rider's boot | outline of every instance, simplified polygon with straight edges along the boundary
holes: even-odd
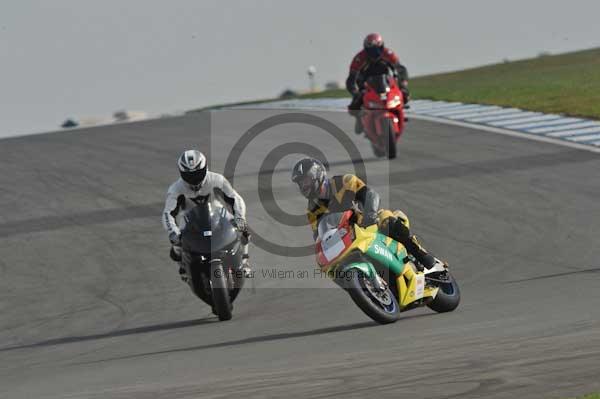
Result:
[[[246,254],[242,255],[242,273],[244,273],[244,278],[251,278],[252,276],[252,268],[250,268],[250,261],[248,255],[249,254]]]
[[[411,235],[408,241],[405,246],[410,254],[414,256],[418,263],[423,267],[427,269],[431,269],[439,262],[434,256],[430,254],[422,247],[417,239],[415,235]]]
[[[243,273],[245,278],[251,278],[252,276],[252,270],[250,266],[248,250],[248,244],[244,244],[246,245],[243,245],[242,264],[241,269]]]
[[[437,259],[426,251],[424,247],[421,246],[416,236],[411,234],[406,222],[404,223],[403,219],[399,217],[394,218],[389,218],[385,227],[386,227],[388,231],[387,235],[400,242],[404,245],[407,250],[418,262],[417,267],[420,271],[433,268],[436,264]]]
[[[355,122],[354,131],[357,135],[362,133],[364,129],[361,118],[362,99],[362,95],[363,94],[359,93],[354,94],[351,102],[348,107],[349,114],[355,118]]]
[[[360,115],[356,115],[355,118],[355,123],[354,130],[355,134],[359,135],[359,134],[363,133],[364,128],[363,127],[362,121]]]
[[[429,270],[436,267],[441,266],[445,268],[447,267],[447,263],[441,260],[426,252],[421,247],[412,254],[419,263],[425,268]]]
[[[180,277],[182,281],[187,283],[189,279],[189,277],[184,267],[183,267],[180,263],[178,272],[179,270]]]
[[[182,281],[187,282],[189,278],[186,271],[181,262],[182,260],[182,250],[181,246],[172,246],[170,252],[170,257],[173,261],[177,262],[179,270],[180,277]]]

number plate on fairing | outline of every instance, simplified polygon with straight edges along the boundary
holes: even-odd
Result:
[[[345,245],[343,241],[343,235],[338,229],[327,232],[325,238],[321,242],[323,254],[328,261],[331,261],[341,254],[345,250]]]
[[[415,276],[415,299],[419,299],[423,298],[424,293],[425,281],[425,277],[423,273],[420,273]]]

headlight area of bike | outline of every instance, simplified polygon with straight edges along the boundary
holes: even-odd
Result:
[[[184,256],[189,263],[198,264],[208,264],[213,259],[217,258],[222,260],[225,266],[234,266],[240,262],[242,256],[241,243],[237,241],[219,249],[207,247],[198,249],[197,247],[193,249],[188,247],[184,252]]]
[[[391,100],[387,101],[387,108],[395,108],[401,105],[401,101],[400,96],[396,95]]]
[[[373,101],[368,101],[367,105],[371,109],[388,109],[395,108],[401,105],[401,98],[397,95],[392,98],[388,100],[387,94],[381,94],[381,102]]]
[[[350,221],[353,215],[353,211],[349,211],[341,213],[335,213],[329,214],[321,218],[318,227],[318,235],[316,247],[317,258],[317,262],[322,268],[332,264],[345,252],[347,248],[351,246],[355,239],[353,226]]]

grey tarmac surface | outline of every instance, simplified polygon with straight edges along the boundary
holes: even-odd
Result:
[[[175,159],[185,147],[198,146],[209,153],[213,170],[222,171],[231,146],[250,126],[275,112],[221,111],[175,118],[0,140],[0,398],[324,398],[328,397],[495,398],[556,398],[600,390],[600,156],[584,151],[428,122],[411,121],[401,143],[399,158],[391,163],[372,159],[367,140],[352,134],[351,140],[364,152],[370,184],[382,192],[386,206],[403,209],[411,219],[412,228],[435,254],[449,261],[462,288],[463,302],[453,314],[436,314],[425,308],[405,313],[395,325],[376,326],[331,282],[314,277],[298,281],[257,276],[237,299],[232,321],[220,323],[178,278],[175,265],[168,259],[168,243],[159,221],[166,187],[176,178]],[[308,227],[285,227],[267,216],[256,194],[259,166],[270,148],[290,141],[314,144],[326,154],[336,174],[351,170],[352,164],[343,149],[318,129],[291,123],[269,130],[262,141],[249,145],[242,157],[233,182],[247,199],[250,225],[262,236],[281,245],[309,245]],[[296,157],[287,156],[278,165],[272,177],[277,204],[290,213],[302,214],[304,204],[290,183],[287,169]],[[313,258],[275,255],[253,246],[254,269],[314,270]],[[349,132],[353,122],[343,113],[320,114]]]

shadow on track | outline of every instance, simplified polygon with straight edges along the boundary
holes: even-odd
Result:
[[[596,273],[600,272],[600,267],[588,269],[581,270],[577,270],[560,273],[558,273],[547,275],[538,276],[527,278],[515,280],[507,281],[503,284],[512,284],[524,282],[528,282],[538,280],[550,279],[553,278],[579,274]]]
[[[131,335],[184,328],[217,322],[215,318],[211,317],[209,318],[188,320],[184,321],[144,326],[114,331],[105,333],[88,335],[57,338],[30,344],[0,348],[0,352],[23,349],[59,345],[80,342]]]
[[[346,325],[322,328],[304,331],[266,335],[262,336],[245,338],[238,340],[222,342],[213,344],[201,345],[157,351],[136,354],[97,360],[84,362],[73,363],[73,365],[90,364],[106,362],[118,360],[124,360],[149,356],[211,349],[244,345],[258,343],[277,341],[296,338],[315,336],[333,333],[363,329],[370,328],[386,328],[374,322],[363,322]],[[417,314],[399,319],[399,322],[405,320],[430,316],[435,315],[435,313],[426,313],[422,314]]]

